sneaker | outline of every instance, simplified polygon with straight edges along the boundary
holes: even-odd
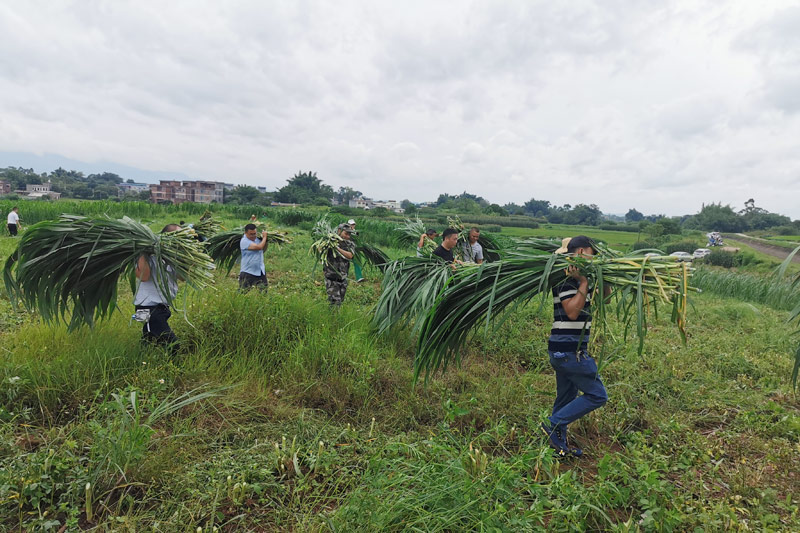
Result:
[[[581,457],[583,453],[582,449],[569,444],[566,433],[566,428],[560,425],[552,426],[547,423],[542,423],[541,426],[542,432],[547,436],[551,446],[555,449],[558,455],[563,457],[568,455],[576,457]]]
[[[356,283],[360,283],[366,280],[363,277],[358,279],[357,278]]]
[[[558,427],[552,427],[549,423],[543,422],[540,426],[542,432],[548,440],[550,445],[555,451],[558,456],[563,457],[567,456],[569,452],[565,441],[564,441],[562,433]]]
[[[567,434],[566,428],[564,427],[562,432],[562,426],[556,426],[555,430],[566,445],[566,450],[572,455],[576,457],[581,457],[583,453],[582,449],[574,445],[570,444],[570,440]]]

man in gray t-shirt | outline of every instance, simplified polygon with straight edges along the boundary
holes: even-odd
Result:
[[[474,227],[470,229],[468,242],[462,242],[462,255],[465,262],[473,262],[478,264],[482,263],[484,259],[482,246],[479,244],[478,240],[480,236],[480,230]]]
[[[135,272],[136,277],[139,282],[134,299],[137,320],[143,321],[142,341],[146,343],[153,343],[167,347],[173,355],[178,351],[179,346],[177,337],[171,329],[168,323],[171,314],[169,302],[176,297],[178,290],[177,277],[172,267],[166,266],[167,280],[162,280],[159,276],[153,256],[141,255],[137,261]],[[162,233],[180,230],[179,225],[169,224],[163,228]],[[168,292],[168,296],[164,294],[165,288]]]

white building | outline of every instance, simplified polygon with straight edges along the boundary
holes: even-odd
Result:
[[[404,210],[401,206],[400,202],[393,200],[384,201],[378,200],[374,200],[373,199],[362,196],[361,197],[349,200],[349,208],[358,208],[367,210],[382,207],[387,209],[396,213],[404,213]]]

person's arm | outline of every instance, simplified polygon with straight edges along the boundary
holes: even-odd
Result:
[[[353,259],[354,255],[353,253],[340,247],[337,247],[338,252],[344,257],[349,260]]]
[[[262,231],[262,238],[261,243],[255,244],[257,243],[250,244],[247,249],[255,251],[260,250],[265,250],[268,244],[267,239],[267,231]]]
[[[568,274],[579,282],[579,286],[575,295],[567,299],[562,300],[562,305],[567,316],[572,320],[576,320],[584,308],[588,295],[588,279],[580,274],[578,269],[574,265],[568,269]]]
[[[418,248],[421,249],[423,248],[425,241],[426,237],[427,239],[427,234],[422,234],[420,237],[418,245]]]
[[[141,281],[145,282],[150,280],[151,275],[151,271],[148,259],[146,255],[141,255],[137,261],[135,272],[136,277]]]

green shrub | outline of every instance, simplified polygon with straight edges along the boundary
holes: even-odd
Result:
[[[599,225],[599,228],[603,230],[616,231],[620,231],[636,233],[639,231],[638,225],[618,224],[610,221]]]
[[[634,243],[632,248],[634,251],[646,249],[660,249],[660,245],[656,243],[648,241],[639,241]]]
[[[717,249],[713,249],[711,253],[703,259],[708,264],[728,268],[732,268],[740,265],[740,261],[737,257],[738,254]]]
[[[693,253],[696,249],[701,247],[695,242],[687,240],[671,243],[664,245],[663,249],[666,254],[669,254],[680,251],[689,253]]]

